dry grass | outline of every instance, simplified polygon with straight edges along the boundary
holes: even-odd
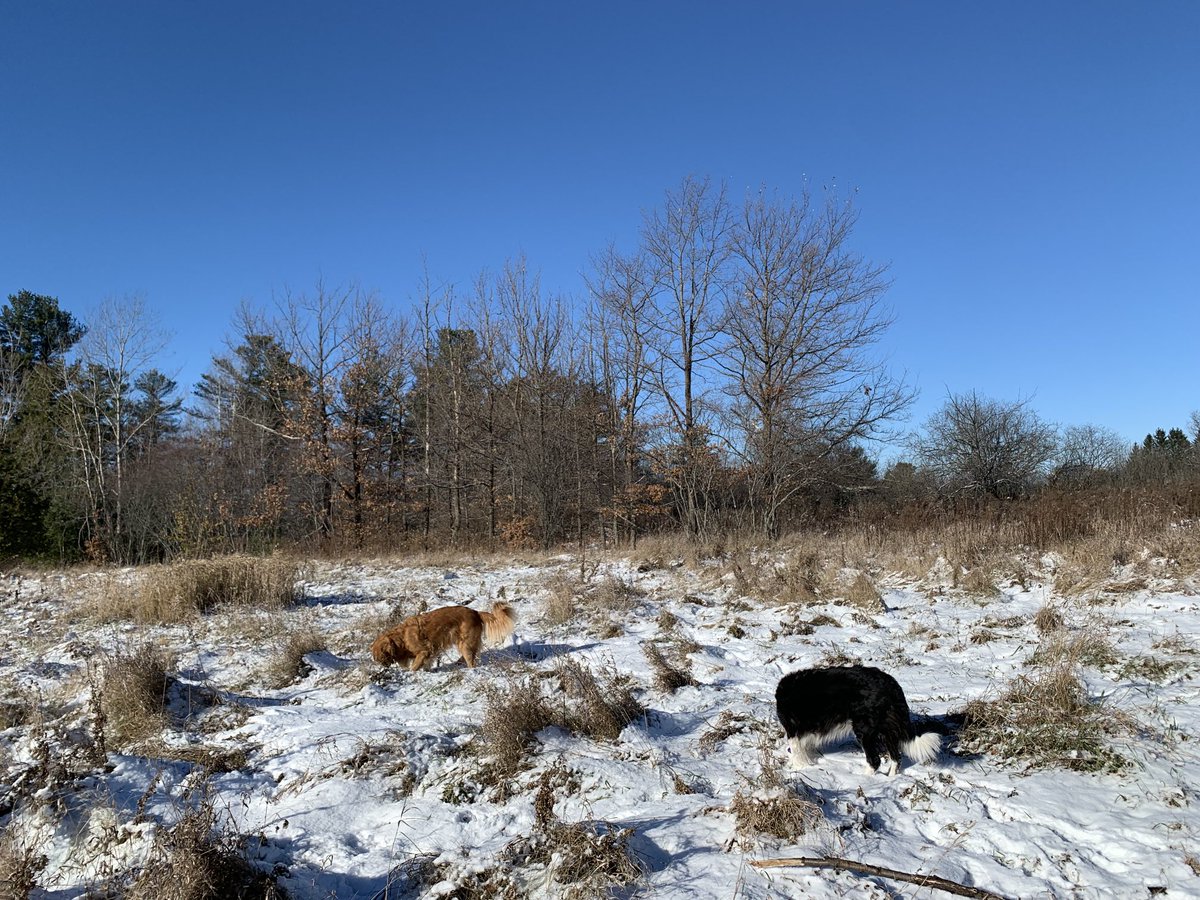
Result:
[[[744,778],[745,786],[738,791],[728,806],[734,817],[738,844],[744,852],[751,852],[765,835],[790,843],[817,826],[825,818],[818,798],[808,791],[800,792],[785,780],[768,742],[764,741],[760,746],[761,773],[757,782]]]
[[[999,598],[1003,594],[997,586],[998,574],[992,564],[985,563],[974,566],[958,576],[957,585],[963,592],[969,596],[985,599]]]
[[[278,689],[285,687],[301,679],[312,672],[312,667],[303,659],[307,654],[328,649],[328,642],[325,636],[318,630],[313,622],[307,620],[281,630],[278,635],[279,644],[278,648],[269,659],[264,675],[264,680],[270,687]]]
[[[847,604],[861,610],[866,613],[879,613],[887,611],[883,599],[882,594],[870,578],[864,572],[859,572],[855,578],[845,590],[845,600]]]
[[[10,821],[0,832],[0,897],[4,900],[26,900],[38,885],[39,880],[48,863],[48,859],[21,832],[19,826]]]
[[[105,741],[112,746],[124,747],[138,744],[159,735],[168,722],[167,701],[172,682],[170,672],[175,662],[166,651],[147,643],[108,660],[103,669],[100,697],[100,705],[103,715]]]
[[[690,670],[690,664],[685,660],[682,665],[675,665],[668,661],[656,643],[647,642],[641,647],[653,673],[656,687],[667,693],[672,693],[681,687],[698,685]]]
[[[565,887],[561,896],[575,900],[612,897],[619,891],[623,894],[643,878],[644,868],[628,846],[633,829],[616,827],[600,819],[565,823],[554,812],[555,799],[576,774],[557,763],[541,774],[534,800],[535,822],[532,836],[514,839],[505,849],[503,855],[506,860],[521,866],[544,866],[554,882]]]
[[[540,684],[531,676],[512,677],[504,687],[489,686],[486,690],[486,709],[478,734],[483,740],[490,763],[489,771],[496,781],[510,779],[527,766],[528,756],[537,732],[555,723],[556,716],[542,694]]]
[[[627,725],[645,715],[645,708],[634,696],[632,683],[627,677],[614,673],[600,679],[589,669],[569,659],[554,671],[563,693],[551,699],[544,694],[542,683],[534,676],[516,672],[503,687],[486,687],[487,704],[478,735],[489,764],[481,775],[484,784],[496,788],[527,767],[537,732],[554,725],[574,734],[598,740],[616,740]]]
[[[300,600],[299,583],[306,573],[296,562],[279,557],[228,556],[209,559],[187,561],[148,569],[140,580],[132,584],[110,580],[106,589],[96,601],[93,612],[104,620],[129,619],[143,623],[173,623],[185,621],[221,605],[243,606],[276,611],[293,605]]]
[[[637,608],[645,596],[646,592],[631,582],[614,575],[608,575],[589,587],[587,594],[591,607],[612,612],[627,612]]]
[[[729,554],[725,569],[733,574],[735,588],[742,595],[773,605],[808,605],[822,602],[821,591],[824,580],[822,554],[811,546],[807,545],[784,550],[759,550],[740,548]]]
[[[1028,665],[1052,668],[1066,666],[1075,668],[1086,666],[1098,669],[1117,665],[1119,657],[1105,629],[1098,624],[1090,624],[1075,630],[1068,630],[1064,627],[1043,635],[1042,641],[1027,662]]]
[[[542,620],[545,625],[552,628],[574,621],[580,613],[579,590],[578,580],[562,573],[557,573],[546,580],[546,598],[543,605]]]
[[[588,668],[572,660],[567,660],[556,669],[560,683],[568,698],[574,701],[561,724],[573,733],[584,735],[599,740],[616,740],[627,725],[645,716],[646,709],[634,695],[632,681],[626,676],[613,672],[600,679]]]
[[[761,724],[747,716],[727,709],[722,712],[706,731],[701,734],[698,740],[698,746],[702,753],[708,753],[715,749],[718,745],[733,735],[740,734],[747,730],[761,729]]]
[[[185,812],[174,825],[157,833],[149,860],[125,893],[124,900],[227,900],[281,900],[287,895],[275,885],[274,879],[255,869],[247,860],[244,839],[235,833],[218,817],[211,797],[204,793],[196,804]]]
[[[1034,618],[1034,625],[1040,634],[1047,635],[1058,631],[1064,627],[1065,621],[1061,612],[1050,605],[1046,605],[1039,609]]]
[[[975,701],[968,705],[961,739],[964,749],[992,754],[1005,762],[1022,763],[1033,769],[1054,767],[1086,772],[1114,772],[1123,770],[1130,764],[1109,746],[1107,737],[1128,730],[1128,720],[1101,701],[1090,697],[1078,672],[1078,660],[1062,654],[1044,658],[1038,671],[1030,676],[1020,675],[1001,696],[989,701]]]

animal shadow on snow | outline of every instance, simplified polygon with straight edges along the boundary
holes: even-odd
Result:
[[[540,662],[550,660],[573,653],[589,650],[602,645],[597,642],[581,645],[555,644],[535,641],[524,641],[509,648],[502,648],[502,652],[514,653],[519,659],[534,662]]]

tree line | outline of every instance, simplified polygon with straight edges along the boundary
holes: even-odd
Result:
[[[229,350],[216,356],[188,395],[153,363],[166,343],[137,297],[108,302],[86,326],[49,296],[19,291],[0,310],[0,554],[131,562],[282,546],[376,550],[441,544],[551,546],[567,541],[630,544],[645,534],[674,528],[697,540],[732,529],[753,529],[767,537],[871,504],[968,497],[1015,498],[1050,483],[1075,487],[1111,477],[1168,478],[1196,470],[1197,450],[1183,430],[1159,431],[1133,449],[1099,425],[1060,430],[1041,421],[1027,403],[956,394],[907,441],[908,457],[880,474],[866,443],[893,432],[916,394],[881,364],[877,348],[889,325],[886,269],[855,253],[851,240],[858,214],[850,201],[831,193],[790,197],[762,190],[735,204],[722,184],[687,177],[644,216],[632,251],[605,248],[587,264],[585,297],[573,300],[544,291],[526,259],[511,260],[463,290],[424,283],[403,313],[352,285],[283,293],[269,310],[240,310]]]

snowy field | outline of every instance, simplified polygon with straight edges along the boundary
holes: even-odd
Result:
[[[644,896],[668,898],[939,897],[939,890],[859,873],[802,867],[755,868],[757,859],[830,856],[940,878],[1009,898],[1200,897],[1198,690],[1200,614],[1188,580],[1101,586],[1064,597],[1055,590],[1052,558],[1030,579],[975,596],[930,577],[914,584],[877,572],[881,608],[853,606],[826,589],[827,602],[779,604],[743,593],[741,579],[721,562],[640,566],[616,556],[586,563],[566,557],[411,568],[401,561],[313,565],[306,570],[302,604],[280,613],[221,610],[170,628],[94,622],[85,609],[106,579],[135,583],[140,572],[9,575],[0,584],[0,810],[7,851],[45,856],[31,898],[98,897],[141,867],[170,825],[205,796],[222,824],[244,836],[251,861],[292,898]],[[1049,638],[1033,621],[1046,606],[1060,612],[1063,635],[1092,635],[1106,647],[1081,669],[1090,696],[1119,727],[1103,739],[1115,765],[1039,765],[948,738],[946,752],[932,765],[907,764],[896,777],[868,773],[854,740],[832,747],[815,766],[790,772],[772,698],[780,676],[799,667],[855,661],[882,667],[902,683],[914,713],[948,723],[972,701],[1001,697]],[[486,608],[499,597],[511,602],[519,619],[514,637],[468,670],[451,651],[432,672],[382,671],[370,660],[368,645],[391,615],[456,603]],[[532,690],[565,705],[563,671],[590,671],[611,697],[623,691],[645,708],[611,739],[552,725],[533,734],[521,765],[500,777],[489,755],[505,702]],[[150,641],[171,656],[170,717],[154,738],[95,751],[96,695],[106,665]],[[739,814],[783,797],[808,809],[802,833],[780,838],[740,821]],[[293,633],[322,644],[283,687],[272,661]],[[634,868],[587,875],[578,857],[616,845]],[[695,682],[670,691],[656,676],[648,646]],[[551,833],[580,840],[539,852],[532,835]]]

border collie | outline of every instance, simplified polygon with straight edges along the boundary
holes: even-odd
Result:
[[[941,736],[934,731],[916,734],[902,688],[892,676],[875,667],[846,666],[806,669],[786,674],[776,688],[777,714],[788,739],[791,768],[814,764],[819,757],[821,747],[854,734],[861,745],[872,773],[880,768],[882,754],[888,756],[887,776],[899,772],[901,752],[920,763],[930,762],[941,750]]]

